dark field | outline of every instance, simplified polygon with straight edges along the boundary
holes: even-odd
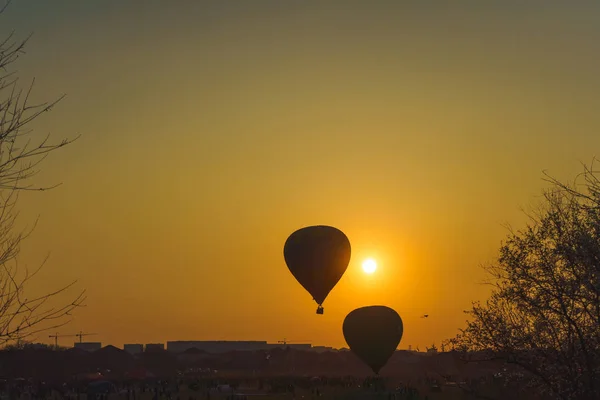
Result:
[[[78,350],[14,350],[0,352],[0,371],[3,382],[3,399],[61,399],[84,400],[88,398],[132,400],[201,400],[242,398],[259,399],[370,399],[465,399],[486,398],[535,399],[534,394],[525,391],[526,378],[508,364],[484,361],[466,362],[460,354],[451,352],[431,354],[397,351],[381,372],[381,377],[375,377],[351,352],[329,352],[321,353],[284,349],[267,352],[236,352],[216,354],[195,351],[178,354],[160,351],[133,356],[111,345],[91,353]]]

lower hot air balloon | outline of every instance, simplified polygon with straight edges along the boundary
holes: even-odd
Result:
[[[345,273],[351,257],[351,247],[348,237],[340,230],[330,226],[308,226],[300,229],[292,233],[285,242],[284,249],[284,259],[291,273],[302,286],[311,294],[318,305],[317,314],[323,314],[322,304],[330,292]]]
[[[371,368],[373,372],[378,375],[381,369],[395,352],[403,334],[403,323],[401,318],[396,311],[388,307],[379,305],[358,308],[352,311],[347,315],[343,323],[343,333],[345,340],[352,352]]]

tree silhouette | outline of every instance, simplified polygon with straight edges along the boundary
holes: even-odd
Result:
[[[28,125],[44,113],[50,111],[63,97],[48,103],[32,105],[30,99],[33,83],[24,90],[20,87],[18,78],[10,68],[24,52],[27,40],[15,40],[12,32],[0,44],[0,345],[24,341],[38,332],[64,325],[72,310],[82,305],[84,298],[84,292],[79,293],[61,306],[55,307],[49,305],[50,301],[70,289],[75,282],[38,296],[27,297],[25,289],[45,263],[31,272],[18,264],[21,243],[31,234],[32,230],[18,231],[15,224],[18,214],[16,209],[19,193],[25,191],[43,191],[58,186],[38,187],[32,185],[31,178],[38,172],[38,168],[47,155],[73,142],[74,139],[51,143],[48,136],[37,139]],[[7,1],[4,6],[0,6],[0,17],[4,17],[4,12],[11,2]]]
[[[546,179],[552,186],[544,192],[543,203],[537,210],[529,215],[530,220],[524,229],[518,231],[510,230],[509,236],[501,246],[498,259],[486,268],[492,279],[492,295],[485,304],[475,303],[469,312],[471,319],[457,337],[449,341],[453,348],[464,351],[466,355],[487,354],[486,358],[500,358],[519,367],[531,378],[529,382],[553,397],[563,399],[600,399],[600,175],[592,163],[571,183],[565,184],[547,175]]]

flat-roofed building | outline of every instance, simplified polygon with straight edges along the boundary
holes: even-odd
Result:
[[[310,344],[305,344],[295,343],[293,344],[274,344],[270,345],[273,347],[284,348],[288,348],[296,350],[300,350],[307,351],[312,350],[312,345]]]
[[[193,348],[210,353],[223,353],[231,351],[250,351],[265,350],[269,348],[269,346],[266,341],[171,341],[167,343],[167,350],[176,353],[180,353]]]
[[[165,350],[165,346],[164,343],[151,343],[145,345],[145,350],[146,352],[157,351],[163,351]]]
[[[102,349],[101,342],[75,342],[74,344],[74,348],[75,348],[91,352]]]
[[[312,350],[319,353],[326,352],[333,352],[338,351],[338,350],[332,347],[324,346],[313,346],[311,350]]]
[[[167,350],[174,353],[182,353],[190,349],[195,349],[209,353],[223,353],[233,351],[248,351],[271,350],[277,348],[285,348],[287,347],[298,350],[310,350],[312,346],[309,344],[291,344],[269,343],[266,341],[169,341],[167,344]]]
[[[139,354],[143,352],[144,348],[143,344],[124,344],[124,351],[125,351],[130,354],[134,355]]]

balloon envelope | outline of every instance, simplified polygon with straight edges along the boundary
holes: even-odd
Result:
[[[403,332],[403,326],[402,319],[395,310],[385,306],[368,306],[353,310],[346,317],[343,323],[343,331],[344,337],[350,349],[355,354],[377,374],[395,352],[401,340]]]
[[[320,306],[345,272],[349,263],[351,255],[351,248],[349,240],[343,232],[336,228],[329,226],[311,226],[297,230],[289,236],[284,245],[284,257],[289,270],[296,279],[313,297]]]

